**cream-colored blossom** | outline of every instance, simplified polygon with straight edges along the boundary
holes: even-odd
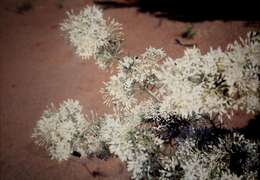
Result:
[[[193,113],[200,114],[207,114],[211,115],[219,114],[219,119],[221,122],[223,116],[231,117],[229,113],[232,114],[232,110],[236,110],[240,109],[249,112],[256,113],[260,111],[259,100],[259,68],[260,70],[259,61],[260,61],[259,56],[260,50],[259,45],[259,41],[251,41],[248,37],[245,40],[241,39],[240,42],[235,42],[229,45],[226,51],[223,51],[219,48],[215,50],[212,49],[204,55],[196,48],[186,50],[183,57],[174,60],[169,58],[160,66],[159,70],[156,74],[162,87],[159,90],[161,98],[161,113],[166,114],[171,112],[175,112],[185,117],[189,116]]]
[[[78,101],[70,100],[65,101],[61,104],[57,110],[53,105],[49,108],[43,113],[34,130],[32,137],[35,138],[35,142],[40,145],[46,147],[50,154],[51,158],[59,160],[59,161],[68,159],[71,153],[77,150],[79,144],[76,144],[77,140],[79,140],[84,133],[87,126],[87,122],[85,117],[82,113],[82,108]]]
[[[112,60],[116,59],[120,52],[121,44],[123,38],[121,30],[121,25],[113,19],[109,20],[104,19],[102,10],[95,6],[89,6],[81,10],[77,15],[72,11],[67,13],[67,17],[61,25],[61,30],[65,32],[70,42],[75,49],[76,54],[80,56],[84,60],[88,59],[91,57],[95,58],[97,64],[103,69],[107,67],[111,64]]]

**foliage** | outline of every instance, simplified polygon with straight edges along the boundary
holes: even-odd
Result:
[[[187,27],[186,28],[183,32],[182,35],[183,38],[192,39],[196,34],[196,30],[195,32],[192,25],[191,25]]]

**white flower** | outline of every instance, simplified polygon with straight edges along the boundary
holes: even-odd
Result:
[[[121,120],[117,117],[107,115],[105,118],[104,124],[101,129],[101,133],[102,137],[108,145],[110,152],[118,156],[120,160],[121,160],[127,163],[127,168],[129,172],[131,172],[133,179],[143,179],[144,177],[148,177],[152,166],[151,161],[150,161],[152,153],[156,152],[163,142],[156,138],[149,130],[139,128],[141,121],[140,117],[136,116],[137,115],[131,116],[123,116]]]
[[[71,43],[75,48],[76,54],[80,56],[83,60],[88,59],[91,57],[95,58],[97,64],[103,69],[110,65],[112,61],[117,57],[120,52],[120,48],[122,40],[121,25],[113,19],[111,20],[106,20],[104,19],[102,10],[94,6],[88,6],[79,12],[79,14],[76,14],[72,11],[67,13],[68,18],[61,24],[61,30],[67,33],[67,35]]]
[[[105,100],[105,104],[109,104],[107,105],[113,104],[119,106],[121,110],[123,109],[128,110],[132,108],[136,103],[137,101],[135,97],[133,96],[133,92],[132,85],[133,87],[133,82],[125,77],[125,74],[120,74],[116,75],[118,76],[114,75],[110,78],[109,82],[105,83],[105,87],[102,91],[102,92],[104,95]]]
[[[105,85],[106,86],[102,92],[105,94],[105,103],[110,104],[112,103],[116,105],[121,107],[122,110],[129,110],[138,104],[137,97],[134,95],[140,92],[148,92],[148,97],[152,96],[152,98],[156,99],[156,95],[148,89],[150,85],[151,86],[156,85],[157,78],[155,74],[156,70],[159,66],[158,62],[163,59],[167,55],[160,49],[156,49],[151,47],[146,49],[146,51],[139,57],[130,57],[126,56],[120,61],[118,67],[117,66],[118,72],[115,76],[114,74],[110,79]]]
[[[80,139],[84,132],[87,126],[87,122],[84,115],[82,113],[82,108],[79,104],[79,102],[70,99],[66,101],[64,101],[57,110],[53,105],[44,112],[40,120],[38,121],[32,137],[35,138],[36,143],[47,148],[50,154],[51,158],[59,160],[59,161],[68,159],[70,155],[73,151],[77,150],[79,144],[75,143]]]
[[[178,172],[176,172],[175,168],[178,164],[178,162],[177,158],[173,156],[174,157],[162,156],[160,160],[161,160],[161,164],[163,168],[163,169],[160,170],[160,175],[159,179],[162,180],[173,179],[174,177],[179,176]]]
[[[229,172],[227,173],[225,173],[222,175],[220,180],[240,180],[243,178],[241,177],[240,177],[234,174],[232,174]]]

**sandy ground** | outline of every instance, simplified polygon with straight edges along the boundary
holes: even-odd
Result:
[[[59,23],[65,18],[65,11],[72,8],[77,10],[92,2],[80,0],[66,1],[64,9],[58,9],[55,4],[55,0],[38,0],[32,10],[23,14],[15,13],[16,0],[0,0],[0,11],[0,180],[22,179],[35,179],[49,180],[66,179],[128,179],[129,177],[124,165],[117,158],[112,158],[105,161],[93,158],[80,160],[76,158],[60,163],[50,160],[46,152],[33,144],[31,137],[32,131],[43,110],[52,102],[56,104],[69,98],[79,99],[86,113],[93,110],[101,115],[111,110],[103,105],[103,100],[99,91],[103,86],[103,82],[109,78],[110,73],[99,70],[92,60],[84,64],[74,53],[70,45],[65,41],[59,28]],[[138,54],[143,52],[147,46],[162,47],[171,57],[180,57],[183,53],[184,47],[175,43],[175,38],[180,36],[181,32],[187,27],[187,23],[164,19],[159,19],[149,14],[138,12],[135,7],[104,10],[106,16],[114,17],[118,21],[123,24],[125,34],[126,34],[124,47],[126,54]],[[214,47],[224,47],[230,42],[245,34],[249,30],[255,28],[242,21],[231,21],[225,22],[218,20],[214,21],[207,21],[194,23],[194,28],[197,33],[191,42],[195,42],[205,53],[210,45]],[[238,118],[238,125],[245,125],[244,121]]]

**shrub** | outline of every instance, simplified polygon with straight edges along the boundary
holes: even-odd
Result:
[[[60,105],[59,109],[51,108],[44,112],[34,131],[33,136],[38,144],[43,145],[47,148],[52,158],[60,160],[68,159],[73,152],[77,152],[81,155],[88,156],[95,155],[102,158],[113,154],[126,163],[128,171],[132,174],[132,179],[221,179],[256,179],[260,177],[258,172],[260,152],[259,138],[253,139],[245,137],[243,131],[237,130],[220,128],[225,120],[230,120],[234,111],[240,110],[250,113],[258,114],[260,109],[259,99],[260,93],[259,85],[260,49],[259,33],[249,33],[246,38],[228,45],[226,52],[220,49],[212,50],[203,55],[198,48],[186,49],[183,57],[173,60],[161,49],[147,48],[145,52],[139,56],[126,56],[118,59],[117,73],[112,76],[102,91],[105,97],[105,103],[114,105],[114,113],[100,118],[94,117],[90,123],[87,117],[82,114],[78,101],[69,100]],[[111,40],[119,35],[114,34],[118,26],[111,21],[110,25],[103,18],[102,11],[95,7],[87,7],[77,15],[69,13],[69,17],[62,25],[62,30],[68,32],[70,40],[76,48],[76,53],[85,58],[94,57],[99,64],[106,65],[108,61],[104,60],[105,49],[109,46],[109,59],[114,59],[115,55],[110,48],[119,49],[122,39]]]

